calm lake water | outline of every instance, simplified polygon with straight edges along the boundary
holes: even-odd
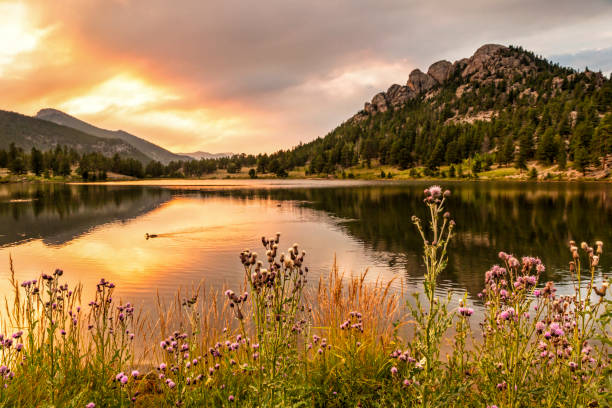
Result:
[[[191,286],[203,280],[214,287],[238,287],[243,281],[243,270],[237,255],[246,247],[261,252],[261,236],[281,232],[281,249],[297,242],[307,253],[307,264],[311,271],[311,282],[329,271],[335,256],[342,271],[358,274],[369,268],[371,279],[403,278],[405,292],[414,290],[423,276],[420,237],[410,220],[413,213],[425,219],[422,191],[431,182],[267,181],[171,181],[97,185],[27,184],[0,185],[0,290],[8,293],[9,255],[13,260],[18,279],[23,281],[60,267],[69,281],[82,283],[92,290],[101,276],[116,283],[119,298],[150,308],[158,293],[163,298],[172,298],[178,288]],[[450,249],[449,266],[441,278],[441,292],[449,289],[466,294],[478,305],[477,294],[482,288],[484,272],[498,261],[497,253],[501,250],[520,256],[527,255],[539,256],[547,266],[544,279],[557,281],[562,290],[569,285],[567,241],[604,241],[604,252],[598,271],[598,279],[612,271],[612,184],[591,183],[448,182],[443,185],[453,191],[448,207],[457,223],[456,235]],[[145,233],[158,234],[157,238],[145,240]],[[400,279],[396,279],[395,288],[400,289]]]

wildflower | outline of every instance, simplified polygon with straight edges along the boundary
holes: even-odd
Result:
[[[391,367],[390,371],[392,375],[396,375],[398,372],[398,371],[397,367],[393,366],[394,367]]]
[[[169,380],[167,384],[170,389],[172,389],[177,385],[171,380]]]
[[[518,260],[514,257],[513,256],[509,256],[508,261],[507,259],[508,265],[512,268],[517,268],[520,264]]]
[[[121,384],[126,384],[128,381],[128,377],[124,375],[120,380]]]
[[[429,192],[429,195],[427,192],[424,194],[433,196],[435,198],[439,198],[442,193],[442,188],[438,185],[433,185],[426,190],[424,190]]]
[[[137,378],[138,378],[139,374],[140,375],[139,371],[135,370],[133,370],[131,374],[132,377]]]
[[[513,308],[510,308],[503,311],[499,314],[499,319],[504,320],[508,320],[514,316],[515,314],[515,312]]]
[[[89,403],[84,407],[89,408],[95,408],[96,406],[96,404],[92,402]]]
[[[471,308],[467,307],[459,307],[458,310],[459,314],[463,316],[467,317],[471,316],[474,312],[475,311]]]
[[[234,402],[235,398],[233,395],[230,395],[228,398],[229,402]]]
[[[560,327],[558,323],[551,323],[549,327],[550,329],[551,334],[556,337],[560,337],[564,335],[565,334],[563,330]]]

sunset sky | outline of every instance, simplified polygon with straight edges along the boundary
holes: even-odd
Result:
[[[443,0],[418,1],[404,0],[258,0],[34,0],[24,1],[0,0],[0,109],[33,115],[43,107],[57,108],[102,128],[126,130],[176,152],[203,150],[213,152],[270,152],[321,136],[363,107],[364,102],[394,83],[404,84],[413,68],[425,69],[439,59],[453,60],[469,56],[483,43],[517,44],[557,62],[583,69],[612,71],[612,1],[608,0]]]

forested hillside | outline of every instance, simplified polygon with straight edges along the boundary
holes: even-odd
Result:
[[[305,165],[311,174],[330,173],[359,164],[368,165],[374,161],[404,169],[419,165],[434,173],[440,165],[458,163],[467,158],[482,167],[496,163],[524,168],[528,160],[537,160],[546,164],[557,164],[562,169],[570,163],[582,172],[587,166],[605,166],[603,158],[612,153],[612,81],[601,74],[587,70],[580,72],[554,64],[520,48],[485,44],[470,58],[455,62],[439,61],[430,67],[427,74],[414,69],[406,86],[392,85],[387,92],[377,94],[362,110],[325,136],[291,150],[257,158],[259,170],[275,171]]]
[[[119,139],[100,138],[71,127],[59,125],[48,121],[35,118],[17,113],[0,110],[0,149],[7,149],[11,144],[26,151],[35,148],[42,151],[54,150],[57,146],[68,146],[79,154],[96,152],[108,156],[118,155],[122,157],[135,159],[146,163],[151,159],[131,145]]]

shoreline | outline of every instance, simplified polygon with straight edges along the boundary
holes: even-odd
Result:
[[[495,167],[475,174],[470,172],[458,177],[448,177],[449,166],[441,166],[437,172],[432,175],[423,167],[416,167],[402,170],[394,167],[381,165],[368,167],[355,166],[326,176],[318,175],[307,175],[304,168],[298,168],[289,172],[287,177],[278,177],[272,173],[266,173],[252,178],[249,174],[250,168],[243,168],[237,173],[227,173],[224,169],[198,177],[146,177],[141,179],[114,174],[106,180],[90,181],[84,181],[79,177],[60,177],[44,178],[33,174],[19,175],[4,174],[0,179],[0,184],[53,183],[82,184],[98,184],[172,180],[198,181],[209,180],[265,180],[269,181],[296,180],[364,181],[377,182],[400,181],[460,182],[481,181],[545,182],[601,182],[608,183],[612,182],[612,174],[609,169],[589,169],[585,176],[573,169],[559,171],[556,166],[544,167],[534,162],[528,165],[529,170],[520,170],[513,167]]]

